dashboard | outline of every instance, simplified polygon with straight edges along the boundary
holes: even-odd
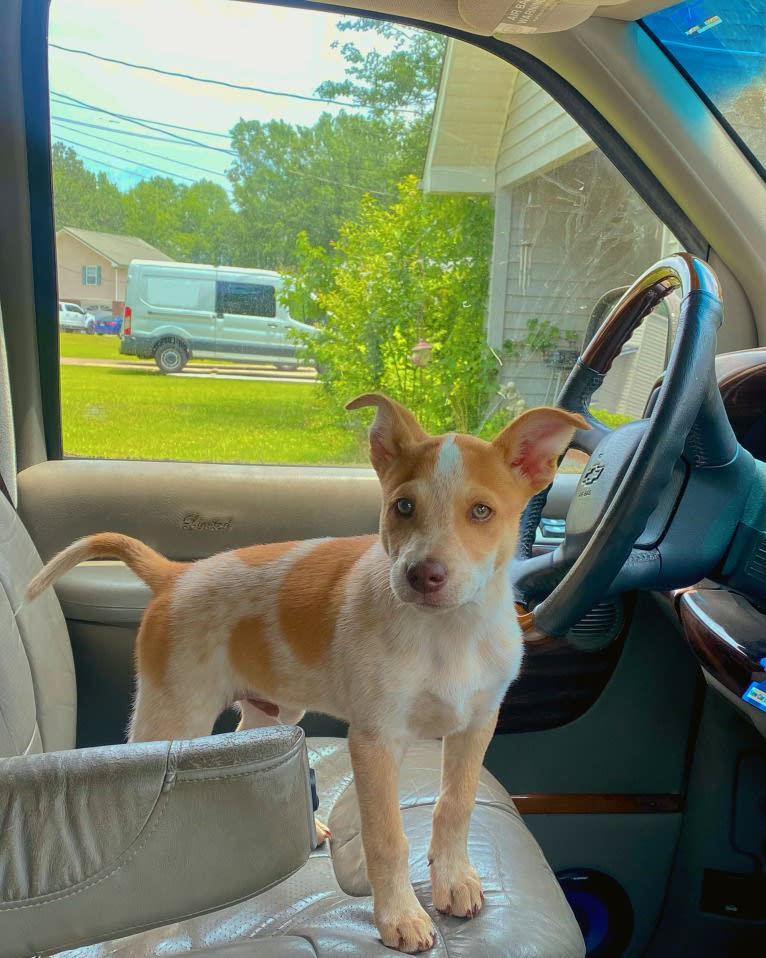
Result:
[[[766,610],[760,598],[766,577],[766,519],[761,501],[758,509],[743,520],[735,540],[742,543],[734,577],[728,577],[728,586],[709,580],[675,593],[676,605],[688,643],[700,663],[707,683],[718,691],[766,737]],[[766,347],[717,356],[716,369],[718,383],[728,417],[739,443],[758,460],[766,463]],[[760,584],[759,590],[748,587],[756,582]]]

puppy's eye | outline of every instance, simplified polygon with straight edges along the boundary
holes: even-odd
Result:
[[[472,508],[471,512],[472,518],[478,521],[487,521],[493,514],[493,510],[485,504],[481,503],[477,503]]]
[[[401,515],[405,517],[411,517],[414,512],[414,504],[409,498],[399,498],[394,503],[396,511]]]

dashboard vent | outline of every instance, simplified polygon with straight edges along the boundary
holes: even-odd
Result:
[[[588,611],[585,615],[569,632],[567,638],[572,645],[585,651],[596,651],[602,649],[616,639],[620,632],[624,619],[624,610],[622,600],[618,599],[611,601],[600,603]]]

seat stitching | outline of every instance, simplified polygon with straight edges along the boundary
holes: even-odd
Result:
[[[35,739],[35,733],[40,734],[39,727],[36,719],[34,720],[32,734],[22,754],[24,756],[30,755],[29,751]],[[42,736],[40,735],[41,742],[42,744]]]

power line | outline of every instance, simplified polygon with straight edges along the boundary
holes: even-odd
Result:
[[[146,124],[153,124],[149,128],[163,135],[155,136],[98,124],[91,124],[83,120],[51,114],[51,120],[65,120],[83,127],[100,130],[111,133],[167,143],[167,131],[157,128],[168,127],[174,129],[227,140],[231,143],[231,135],[197,128],[193,128],[158,120],[143,118],[136,118],[123,114],[110,114],[130,122],[138,120]],[[92,112],[110,112],[94,105],[51,90],[51,101],[63,97],[74,102],[58,102],[57,105],[65,107],[69,106],[79,109],[86,109]],[[198,148],[209,149],[219,152],[226,152],[233,157],[239,154],[234,150],[224,151],[220,148],[203,143],[183,139],[184,144]],[[390,138],[377,131],[369,130],[366,135],[374,138],[383,143],[388,143]]]
[[[358,109],[368,109],[363,104],[313,96],[309,96],[253,86],[233,83],[221,80],[198,76],[178,71],[171,71],[97,54],[86,50],[68,47],[54,43],[49,43],[49,47],[73,54],[90,57],[101,61],[115,64],[130,68],[158,74],[171,77],[243,91],[288,98],[308,102],[323,103]],[[417,113],[413,108],[396,108],[396,112]]]
[[[94,153],[106,156],[115,159],[120,160],[124,158],[88,145],[65,139],[61,137],[55,138],[60,142],[70,146],[88,150]],[[194,178],[174,173],[144,164],[139,162],[136,165],[143,169],[176,179],[182,179],[192,183],[196,182]],[[143,178],[143,174],[138,173],[122,168],[121,172],[132,174]]]
[[[131,138],[171,145],[176,145],[170,141],[163,135],[154,135],[97,123],[92,123],[59,114],[51,114],[51,121],[61,123],[66,123],[84,130],[97,130]],[[210,149],[210,145],[200,144],[197,148]],[[185,147],[191,146],[193,144],[180,144]],[[64,107],[68,104],[60,104]],[[236,154],[232,150],[232,155]]]
[[[158,120],[149,120],[142,118],[145,122],[149,122],[159,127],[166,127],[177,130],[223,139],[230,141],[231,137],[229,133],[223,133],[195,128],[193,128]],[[78,105],[84,105],[93,111],[104,112],[99,108],[92,104],[87,104],[87,101],[78,101]],[[68,95],[51,91],[51,97],[52,101],[56,97],[68,97]],[[99,127],[103,129],[113,129],[117,132],[123,132],[111,127]],[[65,106],[70,105],[62,102],[60,105]],[[85,126],[85,121],[77,121],[82,122]]]
[[[162,160],[169,160],[175,164],[205,173],[208,173],[219,177],[226,178],[226,173],[205,168],[160,154],[144,150],[131,146],[130,149],[135,153],[140,153],[147,156]],[[121,147],[125,145],[92,133],[88,135],[91,139],[106,143],[114,146]],[[55,121],[58,125],[62,125],[66,127],[70,127],[70,123],[64,119]]]
[[[90,131],[95,130],[130,139],[147,141],[186,149],[190,148],[212,150],[216,153],[223,152],[219,149],[202,143],[180,143],[175,140],[169,140],[162,130],[158,131],[161,135],[153,135],[149,133],[144,133],[131,129],[117,128],[113,126],[89,122],[65,115],[51,113],[51,121],[55,124],[65,124],[88,136],[95,136]],[[229,150],[223,153],[231,157],[238,156],[237,151]],[[119,146],[124,146],[125,142],[120,142]],[[65,107],[70,104],[60,104]]]
[[[120,167],[117,167],[112,164],[93,158],[87,156],[83,158],[87,160],[87,161],[110,170],[113,170],[121,174],[125,174],[143,179],[143,174]]]
[[[106,114],[162,133],[166,132],[151,125],[150,121],[139,120],[130,116],[113,112],[62,93],[51,91],[55,96],[72,102],[66,104],[78,108]],[[298,176],[356,191],[389,198],[392,194],[388,192],[342,182],[303,171],[285,168],[285,172]],[[193,141],[168,132],[168,135],[182,144],[195,146],[207,149],[240,159],[240,155],[235,151],[224,149]],[[113,131],[125,135],[141,135],[131,131]],[[176,175],[162,170],[155,170],[163,175],[167,175],[172,177]],[[194,182],[191,178],[182,176],[178,173],[178,178],[185,179]],[[143,168],[154,169],[142,163]],[[91,149],[86,145],[82,145],[86,149]],[[165,141],[169,146],[172,141]],[[104,152],[91,148],[96,152]],[[123,157],[114,157],[119,159]]]
[[[285,168],[285,172],[291,175],[309,179],[339,187],[382,197],[392,197],[392,193],[353,184],[345,183],[315,174],[304,171],[289,168]],[[56,134],[56,140],[67,145],[87,150],[119,160],[124,158],[105,151],[66,139]],[[163,170],[144,164],[137,164],[143,168],[173,178],[186,180],[193,183],[198,181],[193,178]],[[136,176],[142,177],[133,171],[115,167],[102,163],[101,165]],[[171,160],[173,162],[196,169],[203,169],[189,164],[181,164],[181,161]],[[215,173],[215,175],[224,176],[224,174]],[[95,159],[91,162],[100,162]],[[214,171],[202,171],[214,173]],[[148,154],[154,156],[158,154]]]
[[[51,91],[56,97],[67,101],[66,105],[85,110],[102,113],[137,125],[150,130],[163,133],[174,140],[191,145],[204,147],[208,149],[230,155],[230,151],[225,149],[201,143],[168,131],[160,129],[150,121],[146,121],[110,110],[55,91]]]

